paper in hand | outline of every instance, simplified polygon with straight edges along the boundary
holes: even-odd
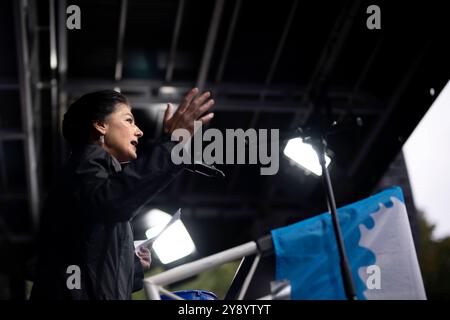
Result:
[[[146,240],[140,241],[134,241],[135,247],[135,251],[137,252],[139,251],[141,247],[147,247],[151,246],[156,239],[171,225],[180,219],[181,213],[181,209],[178,209],[176,213],[175,213],[167,224],[158,232]]]

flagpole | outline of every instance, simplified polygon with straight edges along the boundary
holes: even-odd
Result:
[[[357,300],[355,288],[345,248],[337,214],[335,199],[331,181],[325,159],[325,155],[327,144],[325,137],[322,135],[319,137],[308,137],[312,140],[314,140],[313,145],[316,149],[322,170],[322,180],[324,188],[326,192],[327,205],[331,213],[334,231],[340,258],[340,267],[345,293],[348,300]]]

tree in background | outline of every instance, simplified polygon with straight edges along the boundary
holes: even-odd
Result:
[[[418,216],[420,227],[420,246],[418,249],[418,256],[427,295],[428,299],[450,299],[450,237],[437,240],[433,240],[432,235],[435,226],[427,221],[423,212],[418,210]]]

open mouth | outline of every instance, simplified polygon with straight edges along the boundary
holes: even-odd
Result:
[[[136,147],[138,143],[137,141],[131,141],[131,144]]]

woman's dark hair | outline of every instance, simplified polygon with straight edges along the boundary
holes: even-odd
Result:
[[[62,132],[64,137],[72,149],[76,149],[88,143],[94,136],[95,130],[94,132],[93,122],[98,121],[105,121],[106,117],[115,111],[116,104],[124,104],[129,105],[127,98],[120,93],[112,90],[105,90],[90,93],[83,95],[70,105],[69,109],[64,115],[62,126]]]

